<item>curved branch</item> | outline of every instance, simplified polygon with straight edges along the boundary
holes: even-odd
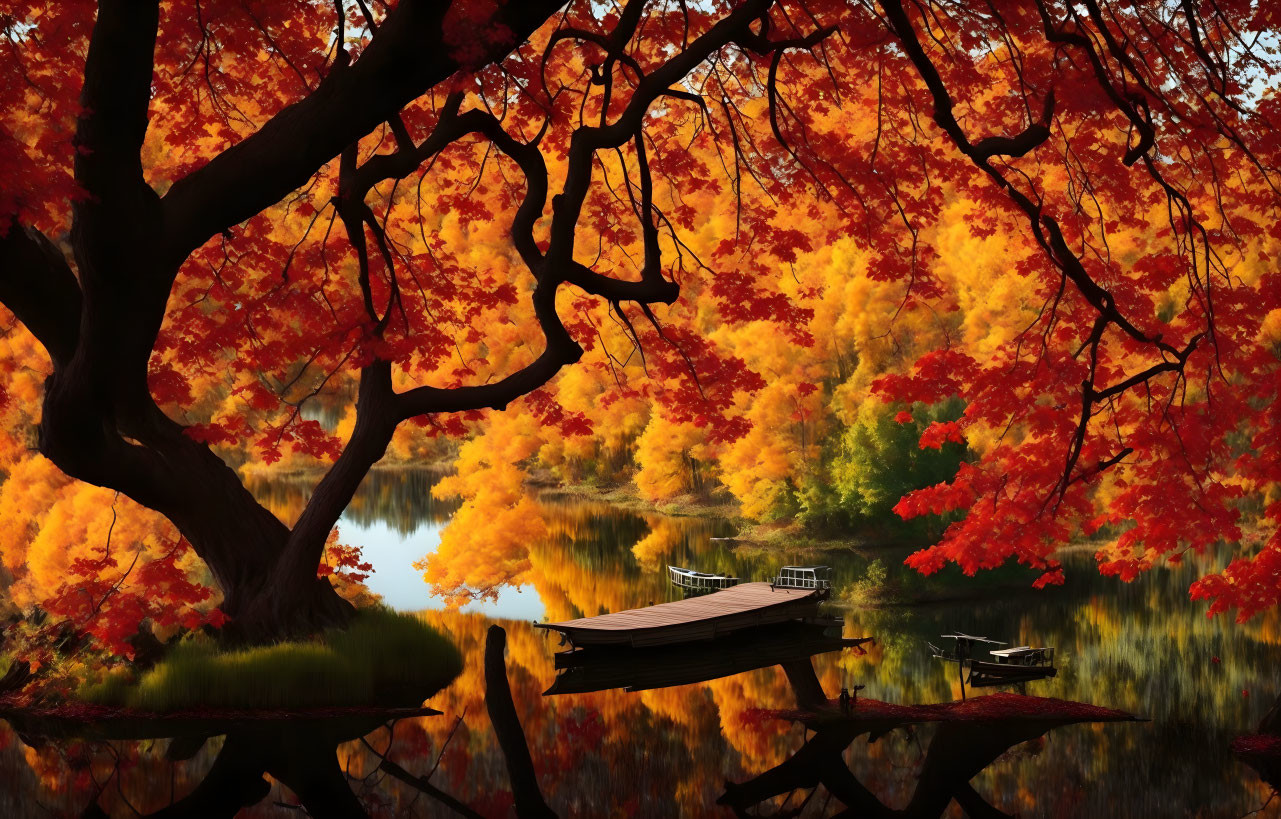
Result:
[[[520,370],[490,384],[449,388],[420,386],[395,396],[396,414],[398,421],[421,415],[442,412],[457,412],[489,408],[502,410],[513,400],[546,384],[564,366],[576,363],[584,352],[568,333],[555,310],[555,284],[539,283],[532,297],[536,315],[546,337],[546,348],[535,360]]]
[[[353,142],[366,135],[428,89],[468,66],[458,64],[445,37],[443,23],[450,4],[425,0],[403,0],[392,9],[359,59],[349,66],[337,65],[311,94],[272,117],[259,131],[213,158],[208,164],[175,183],[163,199],[166,222],[171,229],[166,256],[176,264],[215,234],[258,213],[306,183],[309,177]],[[488,46],[483,59],[489,63],[503,58],[562,6],[565,0],[524,0],[500,5],[494,23],[506,26],[513,34],[512,40]]]
[[[79,284],[61,251],[46,237],[35,229],[12,223],[7,233],[0,235],[0,302],[14,314],[47,350],[56,367],[65,366],[75,351],[78,339],[82,296]]]

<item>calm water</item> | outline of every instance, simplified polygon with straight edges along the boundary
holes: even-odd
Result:
[[[317,789],[336,816],[351,806],[322,791],[338,783],[374,816],[454,815],[433,787],[483,816],[511,814],[508,768],[486,712],[482,656],[486,629],[497,621],[507,630],[507,674],[543,795],[562,816],[732,816],[716,803],[730,784],[779,775],[806,741],[800,725],[761,717],[760,709],[793,708],[794,694],[778,665],[698,684],[631,693],[618,691],[544,697],[553,680],[555,643],[530,621],[560,620],[667,600],[673,596],[662,569],[668,562],[760,580],[784,562],[827,563],[837,570],[836,614],[845,618],[845,636],[874,636],[878,642],[862,657],[851,651],[816,655],[813,666],[829,696],[844,686],[865,685],[861,696],[894,703],[934,703],[958,697],[954,668],[929,657],[924,643],[954,629],[1008,641],[1057,646],[1059,677],[1028,685],[1028,693],[1123,709],[1150,721],[1130,724],[1084,724],[1058,728],[997,758],[971,781],[982,798],[1005,813],[1057,817],[1241,816],[1264,805],[1271,790],[1227,750],[1232,737],[1250,731],[1277,696],[1278,620],[1273,614],[1242,625],[1205,616],[1186,596],[1194,568],[1161,569],[1130,585],[1096,575],[1089,548],[1067,556],[1068,584],[1041,592],[1026,590],[1032,576],[1008,571],[974,580],[946,574],[927,583],[903,575],[904,596],[932,595],[952,602],[872,608],[839,602],[878,557],[897,581],[902,552],[765,554],[710,541],[733,532],[726,522],[639,516],[595,504],[544,504],[543,513],[554,538],[527,551],[528,567],[496,600],[454,611],[432,596],[410,563],[435,550],[452,507],[429,499],[430,474],[400,471],[375,475],[340,525],[344,542],[362,545],[377,570],[369,585],[398,609],[417,612],[453,636],[467,656],[464,675],[429,703],[443,715],[398,721],[390,728],[350,721],[290,726],[296,741],[278,749],[280,728],[254,734],[236,726],[194,750],[164,737],[138,742],[42,738],[1,731],[2,816],[80,815],[95,800],[109,816],[134,816],[160,810],[198,788],[240,793],[254,816],[299,816],[297,795],[277,780]],[[842,753],[858,781],[891,809],[910,803],[941,730],[928,725],[892,733],[870,744],[864,736]],[[773,798],[761,806],[761,816],[799,807],[803,815],[833,816],[842,806],[821,788]],[[307,488],[283,482],[254,488],[284,518],[297,513]],[[397,778],[383,757],[416,776],[430,774],[428,793]],[[267,794],[255,790],[263,769],[276,771]],[[1258,816],[1278,815],[1276,801]]]

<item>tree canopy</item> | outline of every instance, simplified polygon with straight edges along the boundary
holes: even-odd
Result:
[[[951,480],[906,494],[898,514],[957,513],[941,539],[909,561],[926,573],[954,561],[969,573],[1014,559],[1043,571],[1039,584],[1062,582],[1056,549],[1108,523],[1125,530],[1099,557],[1102,570],[1126,577],[1190,551],[1246,544],[1239,557],[1192,592],[1244,617],[1281,600],[1281,291],[1275,270],[1277,186],[1276,6],[1241,0],[1058,3],[1054,0],[731,0],[310,2],[105,0],[10,4],[0,13],[6,69],[0,77],[0,301],[6,309],[2,508],[17,524],[1,544],[5,565],[23,583],[47,566],[49,587],[81,552],[107,566],[118,492],[165,587],[188,543],[222,593],[221,612],[249,637],[272,637],[343,619],[348,608],[326,578],[334,525],[369,469],[406,436],[486,434],[462,453],[476,468],[453,479],[476,526],[502,517],[521,538],[539,534],[511,491],[520,462],[543,450],[624,434],[641,405],[666,425],[636,446],[716,463],[747,510],[764,508],[820,434],[813,415],[833,392],[808,349],[847,366],[838,335],[862,338],[850,390],[905,406],[963,399],[964,415],[923,425],[920,448],[966,443],[973,455]],[[285,457],[325,462],[326,473],[295,519],[283,521],[252,497],[235,466]],[[680,478],[657,456],[636,478],[659,494]],[[347,401],[353,410],[329,428],[306,407]],[[487,548],[476,534],[453,544],[454,554]],[[1264,520],[1261,536],[1243,528],[1247,512]]]

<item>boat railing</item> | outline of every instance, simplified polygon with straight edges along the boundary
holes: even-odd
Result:
[[[739,578],[701,572],[674,566],[668,566],[670,580],[673,585],[683,588],[699,591],[719,590],[735,586],[739,583]]]
[[[772,582],[773,586],[783,588],[829,590],[832,586],[832,569],[827,566],[783,566]]]

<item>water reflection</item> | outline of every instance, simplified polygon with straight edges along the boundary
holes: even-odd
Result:
[[[343,516],[344,520],[360,526],[384,525],[404,536],[411,534],[427,524],[444,524],[458,507],[457,501],[433,498],[431,490],[443,474],[438,470],[415,468],[376,469],[367,475]],[[318,474],[297,474],[280,477],[265,477],[256,473],[246,477],[246,484],[258,501],[291,526],[300,514],[306,501],[322,476]]]
[[[783,563],[825,563],[836,569],[834,597],[846,622],[842,637],[875,636],[864,657],[849,651],[814,655],[812,671],[825,693],[864,683],[860,698],[887,703],[942,702],[960,698],[954,671],[928,656],[926,641],[953,630],[1058,647],[1058,678],[1028,685],[1035,695],[1107,705],[1152,719],[1139,725],[1066,724],[997,756],[968,783],[996,811],[1027,816],[1241,816],[1265,803],[1271,787],[1231,753],[1232,739],[1254,727],[1274,698],[1279,635],[1275,613],[1241,625],[1206,617],[1187,597],[1187,585],[1204,567],[1155,570],[1131,585],[1096,575],[1090,547],[1067,555],[1068,584],[1036,593],[1017,571],[971,579],[944,573],[925,583],[895,573],[903,554],[889,550],[765,552],[709,540],[735,531],[731,522],[639,515],[592,503],[543,504],[552,538],[541,544],[510,544],[527,552],[527,569],[515,581],[539,610],[505,622],[510,689],[542,796],[563,816],[725,815],[726,780],[744,786],[796,757],[812,734],[806,723],[762,718],[762,712],[796,708],[796,678],[779,665],[721,667],[714,678],[656,689],[631,666],[549,698],[542,695],[556,683],[555,642],[534,631],[528,620],[565,620],[677,598],[663,568],[669,563],[750,579],[766,578]],[[448,815],[450,808],[389,772],[386,759],[484,816],[507,815],[515,802],[504,752],[487,716],[483,653],[493,614],[436,609],[420,615],[455,638],[467,659],[462,677],[430,702],[443,716],[399,720],[358,740],[340,742],[335,755],[348,786],[367,812],[389,816]],[[46,739],[33,749],[10,732],[0,734],[0,816],[75,815],[95,798],[111,816],[159,810],[192,791],[211,769],[225,740],[211,739],[187,761],[167,759],[167,742],[137,743]],[[381,578],[408,578],[415,591],[403,607],[422,608],[418,572],[400,566],[390,549],[402,548],[421,558],[421,538],[448,519],[448,508],[429,498],[430,474],[377,473],[354,506],[343,539],[365,547]],[[911,723],[869,743],[840,744],[846,770],[883,806],[904,809],[916,800],[932,749],[972,745],[951,723]],[[877,557],[912,598],[940,601],[872,608],[850,594]],[[309,485],[272,485],[255,487],[284,518],[300,509]],[[247,815],[295,816],[296,793],[274,780],[269,794]],[[826,786],[807,802],[799,791],[783,809],[834,815],[840,801]],[[385,546],[351,537],[359,514],[367,531],[382,525]],[[766,810],[779,810],[788,796],[773,796]],[[969,798],[964,788],[952,788],[951,797]]]
[[[748,809],[782,796],[784,809],[798,791],[808,790],[807,802],[821,785],[855,815],[874,817],[938,817],[953,800],[971,817],[1008,817],[970,784],[976,775],[1016,746],[1040,740],[1051,730],[1074,724],[1130,721],[1130,715],[1080,703],[1010,694],[998,694],[966,702],[929,706],[898,706],[876,701],[860,701],[833,715],[830,708],[821,708],[815,713],[798,717],[816,732],[797,752],[779,765],[747,781],[729,784],[717,803],[731,807],[738,815],[747,815]],[[890,807],[853,772],[843,758],[843,751],[865,734],[869,745],[894,731],[931,723],[937,726],[923,744],[917,735],[919,757],[914,766],[914,786],[910,799],[900,808]]]
[[[555,655],[555,666],[560,672],[544,695],[580,694],[615,689],[633,692],[698,683],[777,665],[786,668],[793,663],[805,661],[815,655],[851,648],[863,652],[861,646],[872,638],[842,638],[838,620],[835,626],[802,622],[786,623],[745,629],[710,643],[706,641],[642,648],[605,646],[562,651]]]
[[[26,714],[9,718],[30,760],[47,762],[62,792],[41,792],[24,806],[85,816],[136,815],[163,817],[251,815],[268,815],[278,809],[302,809],[312,816],[431,815],[499,816],[514,811],[521,816],[570,815],[706,815],[724,806],[741,815],[763,806],[774,816],[798,800],[801,810],[784,815],[832,815],[843,806],[864,815],[891,815],[890,803],[867,786],[850,764],[874,761],[873,742],[922,722],[939,725],[909,775],[915,784],[902,816],[940,817],[954,798],[974,816],[1001,815],[967,783],[1009,749],[1066,724],[1124,719],[1124,715],[1074,703],[1004,694],[935,706],[899,706],[864,699],[847,708],[828,701],[810,656],[842,647],[840,640],[811,629],[785,647],[783,628],[757,634],[772,659],[781,662],[791,701],[753,702],[744,725],[762,737],[782,740],[782,756],[771,765],[741,759],[725,782],[694,790],[678,779],[646,794],[629,789],[638,773],[619,769],[611,787],[598,787],[596,762],[615,754],[606,749],[601,712],[587,719],[578,708],[555,708],[564,698],[525,700],[519,645],[507,654],[507,632],[491,625],[486,630],[483,659],[467,666],[484,677],[482,715],[463,712],[450,719],[402,713],[370,713],[283,720],[128,719],[85,724],[73,720]],[[742,656],[744,636],[701,643],[702,665],[720,668]],[[652,649],[630,658],[615,650],[585,661],[616,665],[656,658]],[[662,760],[633,757],[633,767],[672,766],[688,758],[677,754]],[[799,742],[789,720],[815,732]],[[644,744],[651,725],[638,725],[634,742]],[[853,748],[847,764],[843,752],[865,734],[870,744]],[[684,665],[699,665],[692,655],[685,655]],[[556,744],[545,742],[551,725]],[[825,798],[813,800],[820,784]]]
[[[443,608],[447,603],[431,594],[413,563],[435,552],[440,544],[440,532],[458,506],[457,501],[435,499],[430,492],[443,474],[434,470],[404,468],[374,471],[368,475],[337,524],[343,543],[360,546],[376,570],[366,583],[372,592],[380,596],[385,604],[401,611],[416,611],[429,608]],[[285,522],[295,521],[319,478],[315,476],[299,475],[287,478],[266,479],[251,477],[246,483],[257,498]],[[540,620],[544,615],[542,604],[532,585],[502,588],[494,600],[477,601],[464,607],[463,611],[477,611],[502,619]]]
[[[1009,642],[1057,646],[1058,679],[1030,684],[1030,692],[1104,704],[1152,718],[1142,729],[1102,735],[1079,725],[1058,730],[1043,752],[1049,766],[1014,757],[981,775],[993,790],[1008,795],[1007,810],[1042,811],[1049,805],[1066,805],[1065,814],[1124,816],[1182,815],[1193,809],[1208,815],[1240,815],[1261,805],[1268,789],[1246,774],[1229,749],[1232,738],[1257,721],[1271,700],[1281,632],[1276,611],[1239,626],[1226,618],[1206,619],[1203,605],[1187,599],[1188,584],[1210,566],[1194,564],[1151,571],[1130,585],[1098,576],[1088,544],[1066,555],[1067,585],[1035,592],[1029,588],[1034,575],[1011,568],[969,579],[950,569],[924,581],[899,568],[904,552],[872,547],[856,551],[822,552],[803,547],[771,552],[710,540],[736,531],[728,521],[640,515],[595,503],[543,503],[543,514],[555,537],[543,544],[510,544],[527,552],[528,568],[517,581],[537,594],[545,620],[564,620],[660,602],[679,596],[664,576],[667,563],[751,580],[767,577],[785,563],[824,563],[836,570],[834,600],[845,599],[846,637],[874,635],[878,642],[865,657],[821,657],[817,662],[829,690],[865,683],[865,696],[891,702],[929,702],[959,698],[955,675],[927,655],[926,641],[953,630],[989,635]],[[776,668],[680,689],[631,695],[614,692],[557,701],[575,720],[655,726],[658,738],[615,730],[610,739],[651,760],[670,754],[679,773],[649,773],[672,787],[710,797],[710,785],[739,770],[782,760],[780,741],[746,735],[736,723],[745,697],[757,703],[779,698],[786,680]],[[856,603],[852,592],[874,558],[890,569],[886,583],[907,591],[902,597],[933,602],[872,608]],[[531,703],[552,683],[546,649],[532,634],[524,672],[541,681],[526,692]],[[602,762],[602,783],[615,782],[619,775]],[[434,504],[407,491],[401,494],[411,504]],[[381,507],[389,518],[408,510]]]

